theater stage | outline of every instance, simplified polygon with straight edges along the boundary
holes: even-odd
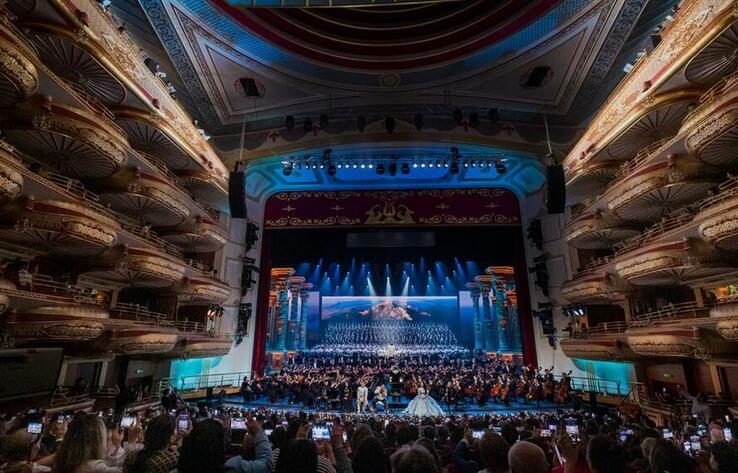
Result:
[[[459,415],[512,414],[523,411],[534,412],[544,412],[571,407],[570,405],[557,404],[548,402],[533,403],[511,402],[507,405],[499,403],[488,403],[482,407],[477,404],[460,404],[456,410],[447,411],[445,405],[441,406],[447,414],[454,414]],[[341,413],[339,409],[326,410],[322,409],[318,410],[314,407],[304,407],[302,403],[289,404],[286,400],[271,404],[266,397],[244,403],[243,397],[239,395],[232,395],[224,398],[224,404],[231,406],[249,409],[258,408],[266,408],[278,410],[316,412],[330,412]],[[390,414],[400,415],[410,400],[404,397],[390,409]]]

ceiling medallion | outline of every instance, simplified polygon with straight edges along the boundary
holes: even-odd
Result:
[[[401,78],[399,74],[393,73],[391,74],[384,74],[379,77],[379,83],[381,87],[389,88],[393,88],[399,86],[401,82]]]

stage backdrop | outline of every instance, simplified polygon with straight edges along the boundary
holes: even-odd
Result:
[[[266,201],[264,228],[280,228],[340,226],[426,225],[520,225],[519,205],[516,197],[510,190],[498,188],[477,188],[473,189],[398,190],[342,191],[318,191],[284,192],[273,195]]]

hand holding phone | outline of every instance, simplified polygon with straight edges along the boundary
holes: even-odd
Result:
[[[181,413],[177,418],[177,433],[180,435],[184,434],[189,428],[190,421],[189,414],[185,413]]]
[[[27,428],[27,432],[33,434],[41,434],[43,429],[43,424],[40,422],[29,422]]]

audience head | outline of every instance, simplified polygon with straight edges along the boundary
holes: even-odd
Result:
[[[419,445],[405,446],[401,448],[391,456],[392,473],[439,473],[435,458],[427,449]]]
[[[649,458],[649,462],[651,473],[687,473],[692,471],[693,464],[690,458],[686,456],[672,443],[662,439],[657,439],[652,450]]]
[[[482,464],[487,471],[491,473],[503,473],[509,470],[508,454],[510,449],[509,445],[505,439],[498,433],[486,432],[479,442],[479,453]]]
[[[53,471],[57,473],[72,473],[84,463],[94,460],[101,460],[106,457],[107,439],[107,431],[102,418],[97,416],[84,413],[78,413],[71,422],[68,427],[61,444],[56,452]]]
[[[391,468],[390,460],[385,452],[381,443],[376,437],[368,437],[363,440],[353,452],[352,459],[352,469],[353,473],[391,473]]]
[[[190,433],[184,437],[179,452],[177,473],[210,473],[222,471],[224,462],[225,444],[224,428],[219,421],[212,419],[205,419],[195,423]]]
[[[524,441],[519,441],[510,448],[508,455],[508,460],[511,473],[547,473],[550,469],[544,452],[540,447],[530,442]]]
[[[31,458],[33,438],[25,430],[19,429],[0,438],[0,456],[4,461],[9,463],[22,462],[26,462]]]
[[[374,437],[374,433],[368,424],[359,424],[354,430],[351,436],[350,444],[352,451],[356,449],[358,445],[368,438]]]
[[[710,466],[715,473],[721,473],[738,472],[738,448],[726,441],[722,441],[714,443],[710,447]]]
[[[625,453],[622,448],[615,443],[611,438],[605,435],[596,435],[590,438],[587,447],[587,462],[592,473],[621,473],[625,471],[626,462]]]
[[[318,462],[317,450],[313,441],[306,439],[296,439],[287,443],[283,451],[280,452],[275,471],[277,473],[316,473]]]

